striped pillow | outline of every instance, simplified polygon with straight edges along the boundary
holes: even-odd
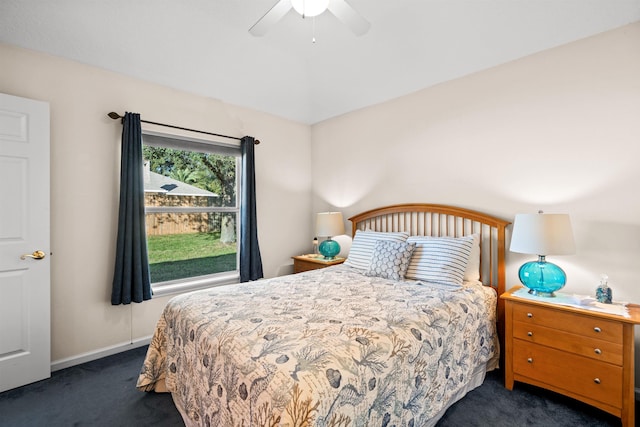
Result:
[[[389,241],[405,242],[409,235],[404,232],[383,232],[365,231],[357,230],[350,249],[348,257],[344,264],[356,268],[363,270],[368,270],[374,252],[376,241],[380,240]]]
[[[411,261],[407,270],[405,277],[409,279],[449,285],[462,285],[468,263],[471,255],[474,242],[473,236],[467,236],[458,238],[448,237],[433,237],[413,236],[408,238],[407,242],[416,244]]]

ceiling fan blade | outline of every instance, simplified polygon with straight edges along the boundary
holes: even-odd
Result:
[[[336,16],[341,22],[347,26],[357,35],[363,35],[368,31],[371,25],[365,18],[356,11],[344,0],[330,0],[328,8],[330,12]]]
[[[283,17],[285,16],[292,7],[291,0],[279,0],[272,8],[249,29],[250,33],[255,36],[262,36],[266,34],[270,27],[279,21]]]

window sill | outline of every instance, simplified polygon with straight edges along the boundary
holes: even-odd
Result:
[[[234,272],[222,273],[212,276],[202,278],[188,279],[176,281],[162,282],[152,285],[153,296],[161,296],[184,293],[207,288],[230,284],[239,283],[239,272],[235,271]]]

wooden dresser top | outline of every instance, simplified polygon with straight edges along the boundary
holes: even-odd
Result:
[[[551,308],[560,309],[579,314],[599,317],[614,320],[625,323],[640,324],[640,305],[628,303],[627,306],[630,317],[626,317],[614,314],[612,314],[565,305],[557,304],[553,302],[553,297],[541,297],[537,299],[522,298],[512,294],[522,288],[524,286],[515,286],[510,289],[501,295],[501,298],[505,300],[520,303],[536,305]],[[548,302],[544,300],[550,300]]]

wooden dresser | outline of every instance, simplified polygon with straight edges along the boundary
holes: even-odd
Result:
[[[611,314],[607,314],[535,300],[531,300],[512,295],[520,286],[503,293],[501,298],[505,300],[505,387],[512,391],[515,380],[558,392],[599,408],[621,418],[623,426],[634,427],[634,325],[640,323],[640,306],[629,305],[630,318]]]
[[[342,257],[336,257],[330,260],[326,260],[322,257],[315,257],[312,255],[302,255],[291,257],[294,261],[294,273],[298,273],[311,270],[324,268],[326,267],[343,263],[347,259]]]

